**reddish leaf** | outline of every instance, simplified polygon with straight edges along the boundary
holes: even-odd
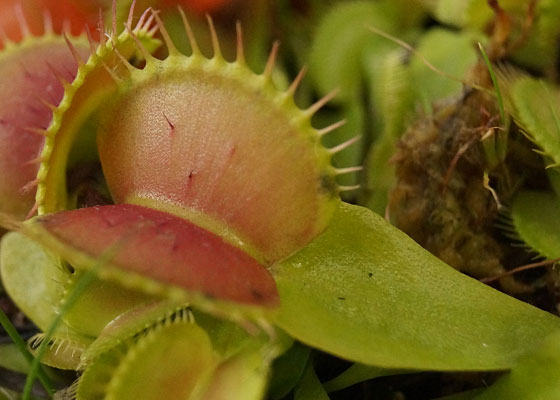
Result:
[[[257,305],[274,306],[279,302],[275,283],[269,272],[246,253],[226,242],[218,236],[174,215],[135,205],[122,204],[107,206],[86,208],[47,215],[36,219],[62,246],[62,256],[70,261],[83,259],[84,254],[97,259],[114,245],[115,254],[112,258],[111,266],[165,283],[220,299]]]

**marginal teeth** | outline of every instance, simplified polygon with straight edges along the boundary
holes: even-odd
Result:
[[[357,185],[347,186],[339,185],[338,187],[338,191],[340,192],[344,192],[357,190],[361,188],[361,185]]]
[[[360,166],[353,166],[355,167],[339,168],[335,168],[335,174],[338,175],[342,175],[350,173],[362,171],[364,167]]]
[[[361,138],[360,134],[336,146],[329,149],[328,150],[331,154],[335,154],[347,148],[355,143],[361,139]]]
[[[299,72],[298,74],[286,92],[287,95],[291,97],[294,95],[301,82],[307,71],[307,67],[304,66]]]
[[[102,64],[105,69],[109,74],[114,81],[118,84],[118,83],[122,82],[122,80],[105,62],[102,62]]]
[[[319,130],[318,131],[318,135],[321,137],[333,131],[346,124],[348,122],[345,120],[341,120],[326,127]]]
[[[42,136],[47,136],[48,134],[47,130],[39,128],[31,127],[27,127],[23,129],[27,132],[28,132]],[[51,108],[50,106],[49,108]]]
[[[339,90],[335,89],[317,101],[304,111],[304,114],[309,117],[310,117],[314,114],[320,109],[334,98],[337,94]]]
[[[236,28],[237,50],[237,54],[236,61],[239,65],[244,66],[246,65],[245,54],[244,56],[243,36],[242,29],[240,21],[236,21]]]
[[[77,63],[78,67],[82,67],[84,65],[84,61],[83,60],[74,46],[70,41],[67,36],[66,34],[63,34],[64,39],[73,57]]]
[[[43,12],[43,17],[44,29],[45,35],[49,35],[53,33],[54,31],[53,27],[53,23],[51,15],[49,11],[45,9]]]
[[[150,63],[154,61],[155,59],[150,52],[146,49],[142,43],[138,38],[136,35],[128,25],[126,25],[126,29],[129,34],[132,38],[136,44],[137,48],[139,49],[143,56],[146,62],[146,63]]]
[[[136,68],[130,63],[126,57],[124,57],[118,49],[116,45],[114,45],[114,49],[113,50],[117,56],[120,60],[123,65],[128,69],[128,71],[132,72],[136,70]]]
[[[15,13],[19,24],[20,30],[24,38],[30,36],[31,36],[31,34],[29,26],[27,21],[24,15],[23,10],[21,3],[18,3],[15,8]]]
[[[179,12],[181,16],[190,46],[192,51],[192,55],[195,56],[200,56],[201,54],[200,49],[197,42],[187,18],[182,8],[178,7]]]
[[[156,11],[152,10],[152,13],[155,18],[159,31],[160,31],[167,48],[170,55],[178,55],[179,53],[173,42],[170,37],[168,32],[163,23],[161,19]]]
[[[206,15],[209,27],[211,38],[213,50],[213,58],[218,61],[223,60],[223,58],[217,33],[212,19],[209,15]]]
[[[272,49],[270,53],[263,73],[263,77],[267,80],[269,80],[272,74],[273,70],[275,66],[277,56],[279,47],[279,41],[275,41],[273,44]]]

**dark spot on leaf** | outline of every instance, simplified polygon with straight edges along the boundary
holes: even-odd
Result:
[[[322,174],[321,173],[319,185],[320,183],[320,191],[323,192],[333,195],[333,196],[337,195],[337,185],[334,178],[331,176],[327,174]]]
[[[256,300],[262,300],[264,297],[260,292],[254,289],[251,289],[251,293]]]

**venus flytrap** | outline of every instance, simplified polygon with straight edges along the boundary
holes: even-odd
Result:
[[[534,151],[541,155],[550,183],[552,191],[523,191],[517,194],[513,201],[510,215],[515,233],[525,243],[538,254],[549,259],[556,259],[560,254],[554,239],[557,235],[556,223],[559,217],[558,213],[560,209],[557,196],[557,171],[560,159],[560,143],[559,139],[560,129],[560,102],[558,98],[558,89],[543,81],[539,81],[512,69],[501,69],[500,74],[500,81],[506,96],[506,107],[531,143],[534,147]]]
[[[3,172],[0,182],[0,210],[22,220],[28,215],[34,215],[35,179],[40,161],[39,154],[45,140],[44,130],[49,123],[53,107],[57,106],[63,96],[64,88],[59,79],[73,80],[77,65],[64,37],[53,32],[51,23],[48,18],[45,22],[45,34],[41,36],[33,36],[24,22],[21,28],[23,39],[18,44],[5,37],[2,41],[4,48],[0,54],[0,69],[2,78],[3,102],[0,118],[0,146],[2,153],[0,168]],[[79,38],[70,36],[69,40],[75,42],[74,49],[83,56],[88,52],[87,40],[83,37]]]
[[[333,101],[337,117],[341,114],[348,123],[325,139],[327,143],[343,142],[361,133],[362,137],[357,144],[337,155],[333,161],[336,166],[352,165],[361,162],[368,146],[382,137],[377,133],[385,119],[385,100],[380,100],[378,95],[364,88],[384,85],[383,75],[377,73],[387,56],[399,46],[372,34],[364,27],[374,25],[387,32],[408,38],[416,37],[418,29],[424,15],[423,10],[409,2],[393,1],[370,2],[364,1],[351,2],[338,4],[328,11],[318,25],[310,47],[309,56],[310,75],[315,84],[316,90],[321,94],[325,94],[337,87],[339,91]],[[359,181],[355,175],[348,175],[340,178],[344,185],[357,187]],[[360,191],[343,194],[343,199],[354,199],[357,194],[361,195]],[[368,116],[369,108],[382,111],[375,112],[373,119]],[[362,197],[368,196],[371,189],[366,187],[367,192]],[[391,170],[387,168],[380,168],[384,171]]]
[[[43,248],[14,232],[3,240],[2,276],[17,303],[55,335],[57,329],[72,329],[90,340],[78,352],[66,353],[65,362],[84,373],[64,395],[72,399],[158,398],[165,390],[168,396],[203,399],[263,399],[272,360],[287,349],[293,339],[348,360],[386,369],[458,371],[510,369],[548,334],[560,329],[558,318],[520,302],[455,271],[371,211],[341,202],[336,177],[357,168],[337,169],[330,165],[331,156],[352,142],[325,148],[321,138],[339,125],[315,129],[309,119],[330,99],[329,95],[303,111],[292,100],[302,76],[280,91],[271,80],[277,54],[274,48],[262,75],[245,66],[240,26],[236,62],[224,61],[212,20],[208,20],[215,53],[211,60],[201,55],[186,17],[183,24],[193,52],[189,57],[177,51],[156,11],[145,13],[135,29],[129,21],[119,36],[115,28],[98,47],[94,44],[89,60],[82,60],[74,81],[65,85],[65,95],[47,131],[38,178],[37,206],[40,216],[14,227]],[[31,276],[43,281],[37,272],[61,267],[61,258],[72,265],[77,276],[97,272],[99,277],[79,297],[68,283],[66,295],[51,282],[41,289],[46,301],[25,298],[23,287]],[[104,206],[77,200],[66,173],[99,157],[101,182],[111,197]],[[295,397],[305,399],[324,394],[310,364],[296,389]],[[162,60],[153,58],[152,21],[157,25],[170,56]],[[53,329],[53,316],[61,299],[75,299],[77,308],[64,309]],[[26,259],[26,277],[14,273],[20,259]],[[79,317],[95,309],[89,326]],[[134,55],[145,60],[145,66],[130,60]],[[70,270],[58,269],[56,273],[69,277]],[[103,258],[108,249],[114,249],[110,259]],[[170,379],[178,373],[190,379]],[[156,302],[166,297],[171,303]]]

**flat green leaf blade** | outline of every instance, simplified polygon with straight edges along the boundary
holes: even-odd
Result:
[[[22,354],[18,349],[16,345],[11,343],[9,344],[4,344],[0,345],[0,368],[4,368],[13,371],[24,373],[28,373],[28,362]]]
[[[432,28],[424,34],[417,47],[417,51],[432,64],[442,71],[450,75],[461,79],[477,61],[477,55],[474,49],[475,35],[470,33],[458,33],[450,30],[439,28]],[[430,107],[432,102],[454,95],[459,95],[463,89],[461,82],[454,81],[445,76],[441,76],[429,68],[421,58],[414,57],[410,64],[415,84],[416,96],[426,107]]]
[[[301,378],[303,374],[310,356],[311,349],[296,341],[291,348],[274,362],[273,367],[273,371],[269,388],[269,397],[273,400],[279,400],[285,397],[291,391]]]
[[[510,94],[514,107],[514,117],[518,123],[541,149],[545,154],[551,158],[554,164],[560,163],[560,100],[559,95],[556,89],[544,83],[532,78],[524,76],[514,81],[511,87],[509,87]]]
[[[519,356],[530,350],[548,333],[560,328],[560,319],[494,290],[456,271],[420,247],[407,236],[367,209],[342,203],[327,230],[302,251],[275,266],[274,271],[282,305],[276,321],[279,326],[300,341],[341,357],[366,364],[390,368],[437,370],[490,370],[510,368]]]
[[[310,360],[308,363],[302,379],[298,385],[295,389],[294,394],[294,400],[329,400],[329,396],[321,384],[314,370],[312,361]]]
[[[548,192],[525,191],[519,193],[515,198],[513,202],[511,215],[516,232],[525,243],[538,253],[546,258],[553,259],[560,257],[560,230],[558,229],[560,225],[560,201],[554,193]]]
[[[315,33],[313,42],[309,56],[310,75],[314,80],[320,93],[327,93],[338,87],[339,92],[335,101],[344,101],[349,100],[360,90],[363,58],[365,53],[374,51],[383,54],[385,49],[397,47],[385,39],[374,35],[366,27],[372,26],[386,33],[401,35],[420,21],[423,11],[409,2],[404,2],[392,0],[387,0],[375,2],[359,1],[352,1],[338,4],[330,10],[320,22]],[[401,11],[406,7],[407,13]]]
[[[560,398],[560,332],[556,332],[545,339],[544,343],[534,353],[527,356],[507,374],[502,377],[491,387],[480,395],[473,399],[478,400],[552,400]]]
[[[55,257],[44,251],[39,244],[19,233],[11,232],[3,237],[1,244],[0,270],[4,288],[17,305],[40,329],[46,330],[59,311],[59,306],[64,296],[64,283],[69,279],[70,274],[64,270]]]
[[[365,381],[380,377],[401,374],[406,373],[406,370],[400,370],[388,369],[356,363],[337,376],[324,384],[325,390],[328,392],[335,392]]]
[[[263,346],[256,343],[244,349],[234,356],[218,365],[213,375],[206,391],[200,400],[258,400],[264,397],[269,372],[270,360],[263,356]]]

